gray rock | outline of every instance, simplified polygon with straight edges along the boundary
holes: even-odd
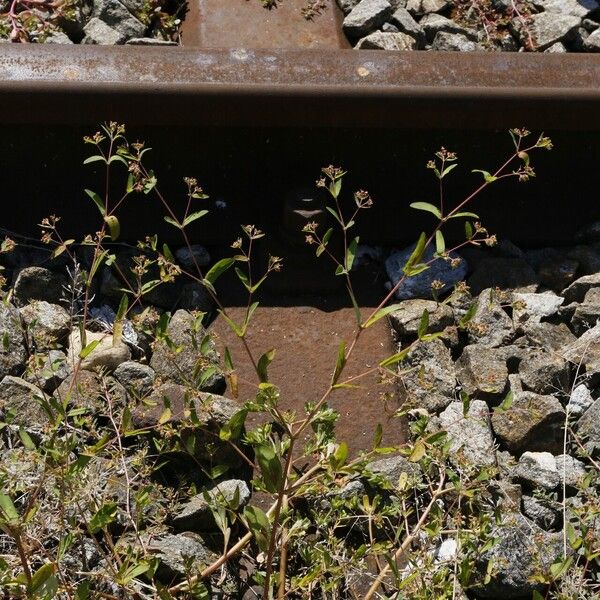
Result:
[[[577,419],[579,417],[593,404],[594,400],[588,388],[583,383],[574,388],[570,395],[567,405],[567,410],[569,415]]]
[[[513,477],[528,489],[534,489],[538,488],[548,491],[553,491],[559,486],[560,480],[555,457],[550,452],[524,452],[520,458],[518,463],[513,472]]]
[[[553,396],[543,396],[528,391],[514,394],[512,405],[506,411],[494,411],[492,418],[492,426],[495,433],[511,452],[518,453],[526,450],[537,451],[558,451],[562,446],[562,428],[565,416],[561,404]]]
[[[578,273],[581,275],[589,275],[600,272],[600,249],[597,244],[592,245],[578,245],[568,250],[567,257],[578,262]]]
[[[345,15],[349,14],[352,10],[360,1],[361,0],[336,0],[338,5]]]
[[[399,29],[394,25],[388,22],[385,22],[381,28],[382,33],[383,32],[390,33],[400,33]],[[355,257],[355,261],[356,263],[356,259]],[[353,267],[354,269],[354,264]]]
[[[36,385],[48,393],[52,393],[71,373],[66,354],[59,350],[51,350],[46,354],[42,354],[34,355],[30,361],[26,372],[23,377],[28,382]]]
[[[566,393],[570,388],[570,366],[568,362],[557,353],[534,349],[530,349],[527,353],[526,359],[521,360],[519,367],[519,373],[524,389],[532,391],[542,395],[549,394]]]
[[[556,42],[542,52],[547,53],[556,53],[563,54],[568,52],[568,51],[565,45],[561,42]]]
[[[83,28],[85,36],[82,41],[83,44],[112,45],[122,44],[125,41],[126,37],[123,33],[111,27],[97,17],[92,17]]]
[[[413,15],[423,15],[431,13],[437,13],[443,11],[448,6],[448,2],[445,0],[407,0],[406,9]]]
[[[462,34],[472,41],[477,41],[477,32],[473,30],[460,25],[448,18],[438,14],[433,13],[425,15],[420,21],[418,25],[424,32],[429,43],[432,43],[438,32],[442,32],[456,34]]]
[[[559,41],[569,41],[573,36],[581,22],[581,17],[568,15],[546,12],[531,15],[528,26],[531,33],[537,50],[543,50],[548,47]],[[515,23],[515,28],[520,35],[523,42],[527,39],[527,35],[520,20]]]
[[[573,16],[581,18],[585,18],[590,12],[599,8],[599,3],[595,0],[534,0],[534,4],[539,8],[547,12]]]
[[[522,258],[494,257],[488,257],[481,261],[473,274],[469,277],[468,282],[472,292],[475,296],[487,288],[499,288],[503,290],[514,290],[520,292],[534,292],[537,288],[539,279],[532,267]]]
[[[471,396],[490,399],[504,395],[506,391],[508,372],[504,353],[494,348],[487,348],[476,345],[469,345],[464,348],[462,355],[456,364],[458,378],[462,385],[464,391]]]
[[[594,382],[600,377],[600,324],[599,324],[588,330],[574,342],[569,344],[562,349],[562,354],[564,358],[572,363],[578,371],[581,366],[585,367],[586,376]]]
[[[189,442],[189,447],[193,448],[195,460],[202,465],[214,465],[215,456],[219,463],[234,469],[247,468],[246,463],[229,443],[219,441],[219,431],[241,408],[238,403],[216,394],[202,392],[173,383],[166,383],[153,391],[144,404],[138,405],[132,412],[132,421],[135,428],[150,428],[160,435],[159,426],[161,422],[168,423],[177,432],[179,437]],[[184,454],[182,466],[188,470],[198,468],[190,460],[189,454]],[[177,466],[177,457],[174,457],[173,466]],[[192,420],[191,414],[196,414]]]
[[[199,311],[208,313],[214,309],[214,301],[204,286],[196,282],[190,282],[183,285],[179,302],[179,308],[189,311]]]
[[[173,526],[180,531],[205,531],[214,530],[215,526],[214,517],[210,506],[224,506],[236,510],[245,506],[250,499],[250,489],[245,481],[235,479],[221,482],[207,491],[208,502],[204,494],[198,494],[194,496],[179,509],[173,519]],[[232,505],[236,496],[238,501],[236,506]]]
[[[574,238],[576,242],[581,243],[591,243],[600,242],[600,220],[588,222],[586,225],[576,232]],[[593,30],[598,28],[596,26]]]
[[[377,31],[359,40],[355,47],[357,49],[363,49],[399,51],[407,51],[416,49],[416,40],[412,37],[404,33],[400,33]]]
[[[561,293],[565,300],[565,304],[569,304],[576,301],[578,303],[583,302],[586,295],[590,289],[600,287],[600,272],[593,274],[584,276],[579,278],[574,281],[565,289]]]
[[[547,531],[558,529],[562,520],[561,513],[561,505],[554,501],[547,499],[524,495],[522,498],[522,510],[523,514],[533,521],[537,525],[541,528]]]
[[[348,37],[357,38],[367,35],[380,27],[392,15],[392,7],[387,0],[361,0],[351,11],[345,18],[343,22],[343,28]]]
[[[473,590],[477,598],[501,598],[512,599],[531,596],[534,590],[540,591],[543,587],[540,583],[535,583],[533,577],[539,573],[548,574],[550,566],[562,555],[562,535],[558,533],[548,533],[519,513],[515,512],[503,514],[501,523],[496,526],[490,534],[499,541],[489,550],[476,565],[482,582],[487,571],[488,562],[492,559],[494,567],[489,582],[476,587]]]
[[[425,44],[425,33],[421,26],[417,23],[408,11],[404,8],[398,8],[392,15],[390,18],[390,23],[396,27],[401,32],[410,35],[416,40],[418,48],[422,48]]]
[[[41,403],[45,396],[42,390],[36,386],[18,377],[7,375],[0,382],[0,415],[3,420],[10,418],[11,423],[36,432],[44,430],[48,424],[48,417],[42,408]]]
[[[453,325],[454,321],[452,308],[445,304],[440,304],[434,301],[418,299],[412,299],[403,301],[398,305],[398,309],[389,314],[389,320],[392,327],[400,337],[416,337],[424,311],[428,311],[429,319],[428,333],[440,332],[449,326]]]
[[[416,463],[410,462],[405,456],[393,456],[371,462],[366,467],[367,473],[382,477],[392,489],[396,489],[399,483],[400,476],[406,472],[410,480],[414,481],[420,479],[421,473],[419,466]]]
[[[557,469],[559,476],[561,488],[563,483],[569,491],[576,491],[582,480],[587,474],[585,464],[581,461],[567,454],[562,454],[555,457]]]
[[[90,371],[100,369],[112,372],[121,364],[131,359],[131,352],[128,346],[121,342],[114,344],[113,336],[107,333],[86,331],[86,348],[91,344],[97,342],[97,344],[85,358],[81,359],[81,369]],[[74,370],[80,359],[80,354],[83,348],[80,332],[78,328],[74,328],[69,336],[69,346],[68,357],[69,363]]]
[[[437,339],[426,343],[419,343],[406,360],[399,368],[401,373],[399,387],[399,395],[409,408],[423,408],[432,413],[436,413],[443,409],[453,400],[456,386],[456,379],[455,370],[450,351],[441,340]],[[411,369],[409,372],[402,374],[404,369]]]
[[[587,452],[595,456],[600,455],[600,399],[596,399],[579,420],[577,426],[577,432],[583,442],[584,447]]]
[[[438,32],[433,40],[432,49],[438,51],[450,51],[467,52],[482,51],[485,49],[481,45],[468,39],[464,34],[441,32]]]
[[[525,257],[527,261],[535,270],[541,284],[556,292],[560,292],[573,281],[577,272],[579,266],[577,261],[567,257],[563,253],[553,248],[541,248],[543,249],[530,250],[525,253]],[[569,299],[564,301],[568,303]]]
[[[44,43],[47,44],[73,44],[73,42],[64,32],[60,31],[53,31],[45,38]]]
[[[561,323],[557,325],[546,322],[541,323],[527,324],[523,327],[524,331],[525,337],[530,345],[555,352],[560,351],[566,346],[575,342],[577,338],[573,334],[565,324]]]
[[[71,318],[65,309],[58,305],[49,303],[44,301],[35,301],[20,309],[20,314],[24,322],[28,328],[28,335],[30,343],[39,351],[49,350],[56,347],[64,342],[69,333],[71,325]]]
[[[0,301],[0,339],[2,342],[0,345],[0,377],[7,375],[16,375],[22,373],[27,357],[25,346],[25,341],[21,323],[19,313],[15,308]]]
[[[184,247],[179,248],[175,253],[175,258],[182,268],[195,274],[197,269],[207,267],[210,263],[210,255],[204,246],[198,245],[191,245],[190,248]]]
[[[577,306],[572,317],[571,322],[574,330],[577,334],[581,334],[590,328],[595,326],[600,318],[600,288],[591,288],[586,294],[583,302]]]
[[[54,394],[61,402],[68,400],[68,405],[77,408],[85,408],[91,413],[97,415],[107,415],[108,398],[109,394],[113,410],[125,406],[127,397],[124,387],[112,377],[102,377],[90,371],[80,370],[70,374],[58,387]]]
[[[201,571],[217,559],[219,555],[210,550],[200,535],[190,532],[186,532],[175,535],[171,534],[164,534],[157,537],[150,537],[147,541],[147,550],[161,561],[156,574],[161,580],[169,582],[173,580],[185,577],[186,571],[185,558],[194,558],[191,565],[193,572]]]
[[[211,340],[205,354],[202,353],[202,343],[208,332],[199,324],[193,314],[183,310],[178,310],[172,317],[167,327],[167,335],[172,344],[163,339],[156,342],[150,365],[159,376],[174,382],[193,386],[204,391],[222,393],[226,387],[224,375],[218,367],[219,356]]]
[[[457,283],[463,280],[467,272],[466,262],[455,253],[451,253],[449,258],[461,260],[459,264],[454,268],[446,261],[442,259],[436,259],[428,269],[414,276],[405,278],[395,293],[396,297],[401,300],[416,298],[430,299],[433,297],[431,285],[433,281],[439,281],[444,285],[439,291],[440,295],[447,292]],[[394,287],[405,275],[402,270],[415,248],[414,244],[403,250],[392,253],[385,262],[386,273]],[[425,263],[431,261],[435,252],[434,248],[430,247],[425,250],[422,260]]]
[[[114,371],[114,377],[128,390],[132,391],[137,397],[142,398],[149,394],[152,390],[155,378],[155,371],[149,366],[133,361],[127,361],[120,364]]]
[[[490,347],[499,347],[508,344],[514,337],[515,333],[511,319],[503,309],[501,303],[501,299],[495,291],[491,289],[485,289],[478,297],[474,315],[467,325],[470,343],[476,343]]]
[[[487,466],[493,466],[497,463],[493,437],[490,425],[489,408],[485,401],[477,400],[471,400],[466,417],[464,414],[462,402],[452,402],[439,416],[441,427],[447,432],[450,445],[450,459],[457,467],[467,465],[476,467]]]
[[[147,27],[136,18],[131,13],[123,3],[119,0],[95,0],[92,13],[92,17],[97,17],[107,25],[120,33],[124,39],[144,37]]]
[[[65,283],[65,278],[62,276],[42,267],[26,267],[20,271],[16,279],[13,290],[13,297],[18,305],[22,306],[33,300],[43,300],[55,304],[59,303],[62,293],[62,287]]]
[[[144,37],[140,38],[132,38],[128,39],[125,43],[126,45],[143,46],[178,46],[179,44],[175,41],[149,37]]]
[[[582,26],[590,33],[597,30],[600,26],[600,23],[599,23],[595,20],[588,18],[584,18],[582,21]]]
[[[539,322],[543,319],[555,315],[560,307],[563,303],[565,299],[550,291],[538,294],[513,292],[513,320],[517,326],[525,322]]]

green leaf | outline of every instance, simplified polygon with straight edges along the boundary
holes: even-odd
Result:
[[[329,457],[329,461],[331,466],[334,470],[339,470],[345,463],[347,459],[348,453],[348,446],[346,442],[341,442],[333,454]]]
[[[246,506],[243,513],[246,523],[256,542],[259,548],[263,552],[267,552],[269,547],[271,528],[268,516],[260,508],[253,506]]]
[[[434,205],[430,203],[424,202],[415,202],[410,204],[410,208],[411,207],[418,210],[429,212],[435,215],[438,219],[442,219],[442,215],[439,209]]]
[[[0,493],[0,519],[9,525],[14,525],[18,524],[19,520],[19,515],[11,499],[8,495]]]
[[[52,563],[46,563],[35,572],[28,587],[28,596],[32,598],[36,597],[45,599],[50,599],[54,597],[58,590],[58,582],[55,574],[56,566]]]
[[[429,314],[427,310],[428,309],[424,309],[421,317],[417,332],[418,338],[422,340],[426,333],[429,326]]]
[[[21,427],[19,429],[19,436],[24,447],[29,450],[35,450],[36,446],[29,434]]]
[[[88,526],[90,533],[94,534],[104,529],[114,521],[117,515],[118,509],[116,502],[107,502],[92,516],[88,524]]]
[[[267,371],[268,367],[274,358],[275,354],[275,349],[271,349],[260,357],[257,364],[257,371],[259,378],[260,382],[264,383],[268,383],[268,375]]]
[[[348,273],[352,268],[354,261],[359,241],[359,237],[355,237],[350,243],[347,250],[345,260],[345,268]]]
[[[165,244],[164,242],[162,247],[165,258],[171,262],[176,262],[174,257],[170,249],[166,243]]]
[[[249,292],[251,288],[251,287],[249,279],[246,273],[243,272],[240,268],[236,266],[234,270],[237,276],[240,281]]]
[[[513,403],[514,397],[513,392],[509,391],[505,397],[500,405],[494,408],[494,412],[498,413],[502,413],[510,409]]]
[[[338,198],[341,191],[342,183],[342,178],[340,177],[334,181],[329,184],[329,190],[332,196],[333,197],[337,199]]]
[[[449,174],[454,168],[458,166],[458,163],[454,163],[445,168],[441,175],[442,178]]]
[[[483,176],[486,183],[491,183],[497,180],[497,177],[496,177],[492,175],[488,172],[484,170],[475,169],[471,171],[474,173],[481,173]]]
[[[83,360],[84,359],[97,347],[100,342],[100,340],[94,340],[88,344],[83,348],[79,354],[79,358]]]
[[[235,413],[220,430],[219,435],[220,439],[226,441],[239,438],[243,429],[248,412],[248,409],[244,408]]]
[[[274,493],[278,492],[283,478],[283,472],[280,460],[271,445],[267,444],[263,444],[255,447],[255,452],[256,458],[261,470],[263,480],[267,491]]]
[[[382,439],[383,431],[382,424],[378,423],[375,430],[373,445],[373,449],[375,449],[379,447],[381,443]]]
[[[233,258],[223,258],[213,265],[209,271],[205,274],[205,280],[212,284],[226,271],[232,266],[235,262]]]
[[[234,370],[234,366],[229,348],[225,346],[224,353],[224,364],[227,370],[233,371]]]
[[[83,163],[84,165],[96,162],[102,162],[107,163],[106,159],[103,156],[99,155],[93,155],[84,160]]]
[[[182,227],[180,223],[176,220],[173,218],[169,216],[163,216],[164,220],[168,223],[179,229],[182,229]]]
[[[402,307],[402,304],[393,304],[378,310],[378,311],[371,316],[363,325],[365,329],[369,327],[382,318],[395,311]]]
[[[210,211],[206,210],[202,210],[192,213],[185,218],[183,222],[183,227],[185,227],[191,223],[205,216]]]
[[[331,214],[340,225],[343,229],[344,228],[344,224],[337,212],[332,208],[328,206],[325,206],[326,210]]]
[[[316,250],[316,256],[319,257],[325,251],[326,247],[328,244],[333,232],[333,228],[329,228],[325,233],[319,245]]]
[[[123,325],[124,320],[127,313],[129,303],[127,294],[123,294],[121,298],[117,313],[114,320],[113,331],[113,346],[117,346],[120,345],[122,339]]]
[[[342,372],[346,363],[346,346],[345,341],[342,340],[339,345],[338,350],[336,365],[332,379],[332,384],[336,384],[337,380]]]
[[[472,318],[475,316],[477,305],[474,301],[470,306],[466,313],[460,318],[459,323],[459,327],[464,329]]]
[[[75,595],[75,600],[90,600],[90,584],[89,579],[88,581],[84,581],[79,584],[76,590]]]
[[[387,367],[402,361],[407,357],[409,353],[413,346],[408,346],[399,352],[387,358],[380,363],[380,367]]]
[[[104,203],[97,193],[88,189],[84,189],[85,193],[93,200],[101,214],[104,218],[106,211]]]
[[[472,212],[468,212],[462,211],[463,212],[458,212],[453,214],[448,217],[449,219],[453,218],[466,217],[472,218],[479,219],[478,215]]]
[[[573,561],[573,557],[571,554],[566,560],[555,563],[550,566],[550,572],[554,580],[557,580],[564,575],[571,565]]]
[[[126,193],[129,194],[133,192],[135,182],[134,177],[132,173],[129,173],[127,180],[126,187]]]
[[[153,190],[157,183],[157,179],[154,174],[152,170],[150,170],[148,178],[144,182],[143,190],[144,194],[148,194]]]
[[[111,239],[113,242],[117,240],[120,234],[120,224],[116,216],[111,215],[106,217],[105,215],[104,220],[108,226],[110,234]]]
[[[409,462],[417,462],[421,460],[424,456],[426,452],[426,447],[424,442],[419,438],[415,443],[412,451],[409,457]]]
[[[435,235],[436,243],[436,251],[438,255],[440,255],[444,254],[445,250],[445,242],[443,234],[441,230],[437,230]]]
[[[426,234],[422,232],[411,255],[403,268],[403,272],[409,276],[416,274],[412,272],[421,260],[423,253],[425,249],[427,239]]]
[[[463,416],[466,418],[469,412],[471,403],[471,399],[469,395],[466,392],[462,391],[460,393],[460,398],[462,402],[463,410]]]
[[[245,333],[225,312],[220,309],[219,308],[218,312],[238,337],[243,337]]]
[[[465,233],[467,240],[471,240],[473,238],[474,232],[473,227],[469,221],[465,221],[464,228],[465,226]]]

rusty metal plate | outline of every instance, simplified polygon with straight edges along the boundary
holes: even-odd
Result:
[[[600,55],[580,54],[464,53],[306,50],[224,49],[74,46],[69,47],[4,44],[0,52],[0,107],[5,123],[92,123],[99,120],[118,119],[131,124],[297,127],[371,127],[425,129],[496,129],[522,123],[531,128],[554,130],[599,130],[600,122]]]
[[[303,16],[302,11],[307,5],[307,0],[283,0],[274,8],[266,9],[260,0],[191,0],[182,31],[182,37],[184,46],[217,47],[223,48],[236,47],[275,49],[280,48],[319,49],[335,49],[346,48],[350,46],[343,33],[341,26],[343,15],[337,6],[335,0],[325,0],[326,6],[321,13],[308,20]]]
[[[248,344],[258,356],[269,349],[276,348],[275,358],[269,367],[270,380],[281,389],[279,409],[294,411],[301,419],[306,402],[317,402],[329,386],[336,361],[339,344],[343,340],[349,344],[353,340],[356,324],[353,308],[343,308],[327,311],[311,306],[261,306],[254,314],[248,337]],[[377,424],[381,424],[384,432],[383,443],[391,445],[406,442],[406,422],[393,416],[399,405],[395,385],[381,385],[375,368],[381,360],[395,351],[387,321],[383,319],[374,326],[364,331],[354,354],[349,361],[343,379],[371,371],[367,376],[354,380],[355,388],[337,389],[331,394],[328,404],[341,414],[336,431],[339,440],[347,442],[353,454],[372,448],[374,432]],[[232,354],[239,380],[239,399],[243,401],[255,397],[258,380],[241,342],[222,319],[217,319],[211,328],[221,353],[227,346]],[[245,307],[227,309],[233,319],[244,319]],[[251,414],[248,422],[255,425],[262,422]],[[387,392],[389,396],[384,400],[381,395]],[[372,308],[364,311],[368,316]]]

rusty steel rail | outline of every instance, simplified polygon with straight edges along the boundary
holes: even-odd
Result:
[[[551,127],[567,130],[596,130],[600,128],[600,55],[580,54],[544,54],[399,52],[339,50],[270,50],[131,47],[5,45],[0,45],[0,108],[5,123],[76,124],[115,119],[137,124],[237,126],[306,126],[477,129],[492,129],[524,123],[533,128]]]

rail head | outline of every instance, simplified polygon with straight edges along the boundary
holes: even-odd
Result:
[[[399,52],[341,50],[303,50],[207,49],[179,47],[0,45],[0,106],[9,121],[87,122],[103,117],[123,118],[128,121],[174,123],[181,119],[190,124],[256,125],[377,126],[419,127],[427,119],[427,126],[464,127],[467,122],[476,127],[500,127],[520,115],[534,127],[554,122],[567,129],[600,128],[600,54],[562,54]],[[42,117],[36,111],[46,106],[56,110]],[[170,110],[156,112],[162,105]],[[86,110],[76,106],[84,101]]]

